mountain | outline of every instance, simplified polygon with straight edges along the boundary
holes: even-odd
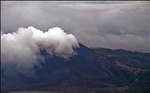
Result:
[[[40,68],[36,67],[34,69],[34,76],[26,76],[22,74],[17,75],[17,79],[14,75],[14,77],[4,77],[2,73],[1,76],[1,80],[2,82],[1,87],[1,91],[5,93],[5,92],[18,91],[53,91],[72,92],[76,91],[75,92],[98,91],[124,91],[131,90],[133,91],[137,89],[142,88],[138,91],[149,91],[150,89],[150,78],[149,80],[150,74],[150,54],[148,53],[141,53],[133,52],[122,50],[112,50],[100,48],[95,49],[91,49],[79,43],[80,47],[76,49],[77,53],[78,54],[74,56],[67,60],[64,59],[54,55],[55,56],[50,56],[45,50],[41,50],[41,55],[43,55],[45,60],[46,61],[42,63]]]
[[[150,93],[150,53],[145,53],[139,52],[133,51],[135,52],[127,51],[122,49],[114,50],[102,48],[90,48],[94,51],[100,54],[103,54],[107,56],[115,56],[115,58],[119,59],[118,62],[110,66],[112,67],[108,70],[111,74],[111,75],[114,79],[114,82],[115,80],[117,86],[128,86],[128,91],[129,93],[133,93],[134,90],[137,93]],[[121,61],[120,59],[121,57]]]

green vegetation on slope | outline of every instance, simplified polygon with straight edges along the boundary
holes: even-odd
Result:
[[[128,70],[124,69],[123,69],[120,67],[115,66],[115,67],[113,66],[109,68],[110,73],[111,73],[110,75],[114,78],[115,82],[118,86],[128,86],[129,88],[128,92],[126,93],[133,93],[134,90],[137,93],[150,93],[150,53],[133,52],[119,49],[120,50],[114,50],[102,48],[93,48],[91,49],[98,53],[108,55],[115,55],[128,59],[126,60],[130,60],[131,63],[129,63],[130,65],[130,67],[138,68],[138,69],[140,68],[141,70],[135,74]]]

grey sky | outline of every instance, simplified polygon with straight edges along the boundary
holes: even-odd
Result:
[[[15,32],[19,27],[24,27],[33,26],[44,31],[46,31],[50,28],[55,26],[60,27],[67,33],[71,33],[76,36],[79,42],[80,42],[89,47],[102,47],[114,49],[124,49],[134,51],[150,52],[150,36],[150,30],[149,26],[150,18],[150,2],[148,1],[100,1],[83,1],[69,1],[71,2],[65,1],[61,2],[57,1],[19,1],[2,1],[1,6],[1,31],[5,33],[11,32]]]

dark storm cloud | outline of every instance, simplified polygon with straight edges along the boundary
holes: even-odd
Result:
[[[149,10],[150,6],[148,1],[126,1],[122,2],[118,1],[118,2],[106,1],[96,2],[92,1],[82,2],[84,1],[78,2],[57,2],[47,1],[41,2],[37,1],[15,2],[16,1],[12,2],[13,1],[7,2],[3,1],[2,4],[2,12],[1,10],[2,16],[1,24],[2,26],[2,31],[6,33],[15,31],[20,27],[27,27],[32,25],[33,26],[44,31],[46,31],[50,28],[55,26],[60,27],[67,33],[71,33],[75,35],[77,37],[78,41],[88,46],[89,47],[103,47],[115,49],[121,48],[134,51],[139,51],[148,52],[149,50],[149,42],[150,44],[149,37]]]

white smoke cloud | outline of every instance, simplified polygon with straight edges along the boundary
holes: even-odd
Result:
[[[44,32],[35,28],[31,26],[27,28],[19,28],[17,32],[9,33],[6,34],[2,33],[1,34],[1,53],[2,69],[4,68],[8,68],[9,66],[9,71],[14,71],[12,70],[18,71],[23,73],[30,72],[32,73],[32,70],[35,65],[39,66],[40,62],[43,62],[42,56],[40,54],[40,49],[46,49],[46,50],[51,56],[54,55],[67,59],[72,56],[76,54],[75,50],[74,49],[78,47],[79,47],[79,45],[77,39],[71,34],[66,34],[61,28],[55,27],[50,29],[46,32]]]

